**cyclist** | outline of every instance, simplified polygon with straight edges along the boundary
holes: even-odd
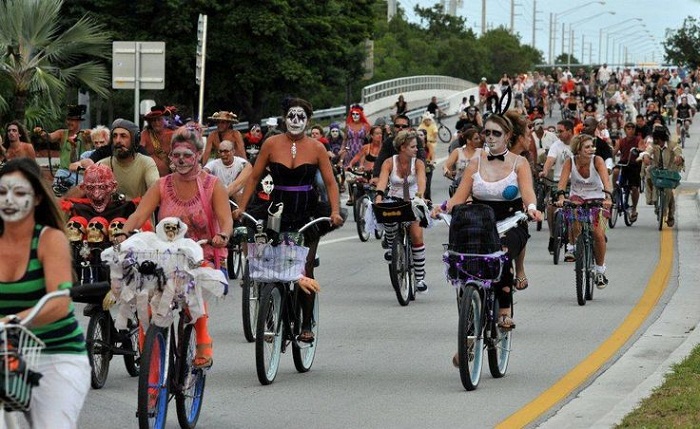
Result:
[[[0,315],[2,322],[8,323],[10,315],[16,315],[21,319],[27,316],[31,308],[47,293],[72,287],[72,266],[68,240],[63,231],[64,220],[56,204],[52,192],[47,189],[39,167],[36,162],[28,158],[17,158],[7,162],[0,172],[0,262]],[[77,428],[79,415],[90,386],[90,369],[83,332],[74,314],[74,307],[69,297],[56,298],[43,307],[31,325],[31,329],[46,345],[34,370],[42,375],[40,385],[31,390],[31,408],[28,414],[33,428]]]
[[[683,167],[684,159],[682,153],[682,149],[677,141],[670,142],[670,134],[667,127],[662,125],[658,125],[653,128],[652,133],[653,143],[647,146],[646,150],[642,153],[642,157],[644,164],[648,169],[652,167],[663,168],[675,171],[679,170]],[[671,227],[675,224],[675,202],[674,195],[671,189],[667,189],[666,193],[667,197],[668,213],[666,224]],[[651,178],[651,174],[647,170],[645,191],[648,206],[656,204],[656,195]]]
[[[478,129],[470,126],[460,131],[459,136],[459,140],[465,143],[460,147],[454,149],[444,164],[443,171],[444,176],[452,181],[449,190],[450,197],[453,195],[462,177],[464,171],[470,160],[483,145]]]
[[[637,158],[640,151],[644,150],[645,146],[642,138],[636,134],[636,128],[634,123],[628,122],[624,127],[625,137],[617,141],[613,152],[615,155],[620,154],[619,163],[627,165],[622,167],[615,167],[613,170],[613,183],[617,183],[619,174],[623,174],[622,182],[630,186],[631,200],[630,222],[635,222],[638,216],[637,207],[640,193],[639,191],[641,183],[641,165]]]
[[[555,133],[549,131],[544,129],[544,120],[540,118],[533,120],[533,129],[531,133],[531,137],[537,150],[537,165],[542,166],[546,160],[548,149],[558,140]]]
[[[591,201],[604,200],[603,205],[605,209],[609,209],[612,203],[609,177],[607,168],[603,159],[595,154],[594,137],[583,133],[573,137],[571,141],[571,151],[573,155],[564,162],[558,186],[558,198],[557,205],[561,206],[564,200],[567,184],[570,180],[570,201],[581,203]],[[605,261],[606,246],[605,237],[605,227],[606,223],[602,218],[602,211],[594,220],[593,229],[594,251],[595,259],[596,285],[600,290],[607,286],[608,280],[605,274],[606,270]],[[574,221],[573,236],[574,243],[580,231],[580,227]]]
[[[385,197],[397,200],[403,199],[405,201],[415,198],[422,198],[425,192],[426,182],[425,165],[423,161],[417,158],[418,148],[417,134],[413,132],[400,131],[394,139],[394,146],[398,153],[383,162],[377,185],[377,194],[375,198],[375,203],[381,203],[384,199],[385,195],[383,190],[389,187]],[[423,231],[418,221],[413,221],[409,227],[409,232],[412,244],[413,258],[416,282],[416,290],[420,292],[426,292],[428,287],[425,281],[425,268],[426,250],[423,239]],[[388,246],[391,250],[398,227],[397,223],[385,224],[385,234]],[[393,257],[390,249],[385,253],[385,260],[389,263]]]
[[[692,117],[694,116],[695,112],[693,108],[688,101],[688,96],[682,95],[680,99],[680,104],[678,104],[674,112],[674,117],[676,124],[676,135],[680,135],[681,129],[684,125],[684,121],[688,121],[692,123]],[[690,137],[687,131],[686,132],[686,137]]]
[[[252,166],[245,158],[239,157],[234,155],[234,143],[228,140],[224,140],[219,143],[218,150],[218,158],[211,159],[203,168],[203,170],[219,178],[226,189],[229,197],[238,200],[248,180],[252,171]]]

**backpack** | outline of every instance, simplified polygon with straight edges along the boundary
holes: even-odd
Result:
[[[501,244],[497,228],[494,211],[490,206],[483,204],[473,204],[461,204],[453,207],[452,212],[452,218],[449,230],[449,242],[448,249],[460,253],[488,254],[501,250]]]

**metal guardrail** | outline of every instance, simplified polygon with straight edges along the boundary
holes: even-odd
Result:
[[[315,120],[333,118],[342,118],[344,121],[346,114],[346,106],[339,106],[326,109],[317,110],[313,114],[312,118]],[[239,122],[233,125],[233,128],[241,132],[247,132],[252,124],[248,121],[243,122]],[[211,126],[204,129],[204,135],[206,136],[216,130],[216,126]],[[261,126],[265,127],[269,118],[264,118],[260,123]]]
[[[362,103],[365,104],[380,99],[397,95],[406,92],[425,90],[437,90],[441,89],[446,90],[462,91],[474,87],[474,83],[461,79],[447,76],[427,75],[421,75],[394,79],[367,86],[362,90]]]

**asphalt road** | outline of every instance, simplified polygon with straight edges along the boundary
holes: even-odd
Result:
[[[638,223],[627,228],[620,218],[616,228],[608,231],[608,277],[611,284],[604,290],[595,292],[594,300],[582,308],[576,304],[573,264],[562,262],[555,267],[547,250],[547,227],[538,232],[531,223],[526,266],[530,288],[515,295],[515,328],[510,365],[504,379],[492,379],[486,367],[478,390],[466,393],[460,382],[458,372],[450,363],[457,344],[457,315],[454,289],[446,283],[441,260],[442,244],[447,241],[447,226],[439,224],[426,231],[428,294],[421,294],[407,307],[400,307],[393,292],[379,242],[372,237],[368,243],[359,242],[352,219],[343,228],[325,237],[320,246],[321,265],[316,272],[321,286],[318,349],[312,370],[305,374],[296,373],[290,352],[283,356],[276,381],[271,386],[261,386],[256,378],[254,345],[246,342],[241,328],[240,289],[234,280],[229,297],[211,305],[210,329],[214,339],[215,363],[208,375],[204,403],[198,428],[384,428],[493,427],[540,395],[602,344],[635,306],[659,259],[659,237],[652,208],[642,203]],[[138,427],[135,416],[137,379],[128,377],[120,358],[114,358],[105,388],[90,391],[80,419],[80,428],[113,428]],[[437,175],[433,179],[433,200],[440,202],[447,197],[447,180]],[[662,308],[677,281],[674,267],[669,288],[659,304]],[[172,402],[167,428],[178,427]],[[697,146],[692,142],[685,159],[692,159]]]

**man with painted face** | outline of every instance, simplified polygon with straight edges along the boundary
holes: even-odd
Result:
[[[318,194],[314,187],[316,172],[320,171],[327,190],[332,224],[337,227],[343,224],[343,219],[340,214],[338,188],[326,148],[318,141],[305,135],[305,130],[312,114],[312,105],[303,99],[294,98],[285,101],[284,112],[286,133],[270,137],[262,147],[255,164],[251,178],[252,183],[258,183],[268,169],[274,182],[271,197],[271,204],[283,203],[280,232],[295,231],[309,221],[311,215],[317,217],[320,206]],[[303,294],[304,318],[302,322],[302,334],[298,337],[302,341],[313,341],[313,334],[310,327],[316,289],[304,289],[307,293]],[[314,262],[318,243],[320,238],[318,234],[307,234],[305,244],[309,249],[304,275],[314,279]],[[238,208],[234,213],[234,217],[239,220],[248,205],[255,188],[246,186]],[[253,214],[259,219],[261,215]]]

